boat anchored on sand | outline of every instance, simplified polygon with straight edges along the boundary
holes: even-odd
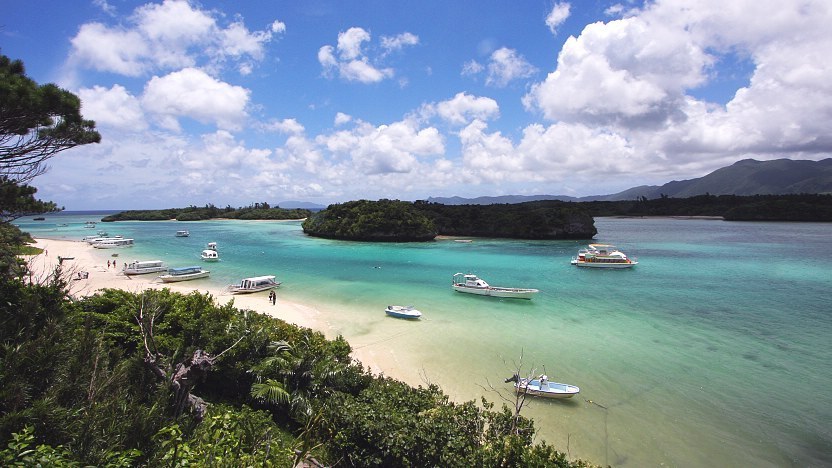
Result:
[[[579,250],[578,255],[571,260],[571,264],[579,267],[602,268],[610,268],[617,269],[630,268],[638,264],[637,260],[628,258],[624,253],[618,250],[615,246],[607,244],[589,244],[586,249]]]
[[[452,287],[455,291],[460,292],[488,296],[507,298],[530,299],[540,291],[538,289],[524,288],[512,288],[491,286],[484,280],[473,274],[456,273],[453,277]]]
[[[258,292],[276,288],[282,283],[275,281],[275,276],[261,276],[242,279],[239,284],[229,285],[226,289],[232,294],[241,294]]]
[[[157,278],[166,283],[193,280],[208,277],[210,272],[201,268],[200,266],[192,266],[188,267],[184,267],[168,269],[168,273],[160,276]]]
[[[138,275],[162,272],[168,270],[163,261],[157,260],[152,260],[150,261],[134,261],[124,266],[123,271],[123,275]]]
[[[576,386],[568,384],[548,381],[547,375],[541,375],[535,379],[520,378],[516,372],[513,376],[505,380],[505,383],[514,382],[515,392],[547,398],[561,399],[570,398],[576,395],[580,392],[580,388]]]
[[[389,316],[397,318],[410,319],[419,319],[421,316],[423,314],[412,306],[406,306],[390,305],[385,309],[385,313]]]

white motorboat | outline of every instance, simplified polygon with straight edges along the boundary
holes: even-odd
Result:
[[[384,312],[389,316],[398,318],[411,319],[419,319],[423,313],[416,309],[412,306],[408,306],[388,305]]]
[[[638,264],[637,260],[628,258],[625,254],[612,245],[606,244],[589,244],[586,249],[579,250],[578,255],[571,260],[571,264],[579,267],[600,268],[608,268],[617,269],[630,268]]]
[[[178,230],[180,231],[176,231],[175,236],[178,237],[189,237],[190,234],[188,230]]]
[[[121,239],[124,237],[120,235],[118,235],[109,237],[105,237],[100,235],[96,235],[92,236],[86,236],[81,239],[91,245],[99,241],[111,239]]]
[[[219,257],[217,249],[217,245],[216,242],[211,242],[207,244],[207,249],[203,250],[200,256],[203,261],[211,262],[215,262],[219,261]]]
[[[208,277],[210,272],[201,268],[200,266],[192,266],[188,267],[172,268],[168,269],[168,273],[160,276],[158,278],[167,283],[198,279]]]
[[[227,289],[231,294],[240,294],[251,293],[269,290],[279,286],[280,282],[275,281],[275,276],[261,276],[242,279],[239,284],[230,285]]]
[[[84,225],[84,228],[88,228],[93,229],[96,227],[96,222],[92,221],[86,221]]]
[[[131,238],[103,238],[98,240],[97,240],[92,243],[93,247],[101,249],[120,248],[127,247],[131,247],[135,241]]]
[[[540,291],[538,289],[524,288],[514,288],[491,286],[484,280],[473,274],[456,273],[453,277],[452,287],[455,291],[460,292],[488,296],[507,298],[530,299]]]
[[[123,274],[128,275],[139,275],[153,273],[157,273],[165,271],[168,269],[165,265],[163,261],[157,260],[153,260],[149,261],[135,261],[128,264],[123,268]]]
[[[576,386],[569,384],[548,381],[547,375],[541,375],[537,378],[530,379],[522,378],[515,374],[510,378],[505,380],[505,383],[514,382],[515,392],[547,398],[563,399],[572,397],[580,392],[580,388]]]

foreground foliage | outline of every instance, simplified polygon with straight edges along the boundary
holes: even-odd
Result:
[[[342,339],[328,340],[321,334],[261,314],[235,309],[231,303],[219,307],[210,295],[195,293],[184,295],[164,290],[150,290],[140,294],[111,289],[77,301],[67,296],[61,273],[40,284],[27,282],[25,276],[3,275],[0,281],[0,423],[0,462],[5,466],[289,466],[310,455],[331,466],[588,466],[582,461],[573,462],[546,444],[533,444],[534,424],[504,408],[495,412],[488,403],[452,403],[436,386],[413,388],[395,380],[373,375],[350,358],[351,347]],[[202,421],[187,412],[177,416],[175,397],[167,381],[160,381],[146,359],[150,346],[163,364],[176,368],[199,349],[216,358],[210,373],[191,390],[210,405]]]

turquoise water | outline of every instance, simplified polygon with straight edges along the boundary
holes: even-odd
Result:
[[[584,242],[474,239],[470,244],[442,241],[423,244],[353,243],[305,237],[298,222],[249,222],[243,221],[98,223],[100,228],[137,239],[134,248],[119,251],[121,260],[161,258],[173,266],[200,264],[199,253],[208,241],[218,242],[222,261],[211,266],[211,285],[226,285],[246,276],[275,274],[282,283],[279,297],[315,306],[329,325],[328,335],[343,334],[356,349],[395,364],[403,378],[411,383],[437,383],[455,400],[484,397],[498,404],[512,395],[504,382],[521,360],[524,373],[545,371],[551,379],[581,386],[580,396],[564,401],[532,400],[522,412],[536,421],[540,436],[574,457],[617,466],[816,466],[832,464],[832,306],[832,225],[809,223],[735,223],[709,220],[597,218],[597,241],[612,243],[641,262],[633,271],[579,270],[568,263]],[[449,286],[455,272],[474,272],[496,286],[536,287],[542,291],[533,301],[504,300],[454,293]],[[92,232],[81,223],[101,216],[62,214],[47,216],[47,221],[17,220],[23,229],[41,237],[77,239]],[[385,317],[386,304],[413,304],[425,314],[420,322],[410,322]],[[183,226],[192,232],[189,238],[173,237]]]

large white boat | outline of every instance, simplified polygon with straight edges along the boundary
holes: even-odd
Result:
[[[242,279],[239,284],[230,285],[227,289],[231,294],[240,294],[251,293],[269,290],[279,286],[280,282],[275,281],[275,276],[261,276]]]
[[[200,266],[192,266],[188,267],[172,268],[168,269],[168,273],[160,276],[158,278],[167,283],[198,279],[208,277],[210,272],[201,268]]]
[[[572,397],[580,392],[580,388],[578,386],[562,383],[548,381],[547,375],[541,375],[537,378],[530,379],[522,378],[516,373],[510,378],[505,380],[506,383],[513,382],[516,392],[536,396],[547,398],[563,399]]]
[[[618,268],[616,269],[630,268],[638,264],[637,260],[628,258],[624,253],[618,250],[615,246],[607,244],[589,244],[587,248],[579,250],[578,255],[571,260],[571,264],[579,267],[602,268]]]
[[[216,242],[211,242],[207,244],[207,249],[203,250],[200,256],[203,261],[211,262],[215,262],[219,261],[219,257],[217,249],[217,245]]]
[[[81,239],[91,245],[99,241],[110,239],[121,239],[124,237],[120,235],[112,236],[108,237],[99,235],[93,235],[89,236],[86,236]]]
[[[152,260],[150,261],[136,261],[126,264],[122,271],[124,275],[138,275],[162,272],[168,270],[163,261],[157,260]]]
[[[131,238],[102,238],[92,243],[93,247],[101,249],[120,248],[127,247],[131,247],[135,241]]]
[[[455,291],[480,295],[507,298],[532,299],[533,295],[538,293],[539,289],[523,288],[515,288],[491,286],[484,280],[473,274],[456,273],[453,277],[452,287]]]

